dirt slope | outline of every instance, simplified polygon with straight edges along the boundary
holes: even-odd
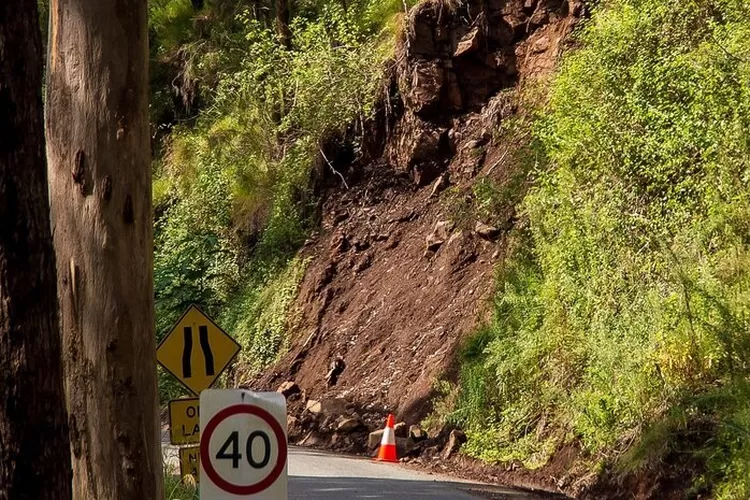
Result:
[[[449,373],[460,343],[481,318],[493,285],[493,271],[504,250],[504,229],[511,226],[513,211],[509,206],[506,220],[487,221],[493,226],[477,233],[474,219],[457,224],[450,210],[450,199],[468,191],[477,180],[488,176],[500,182],[511,176],[513,167],[507,159],[510,146],[495,139],[496,130],[516,112],[512,89],[548,74],[554,68],[563,44],[583,9],[578,0],[470,0],[455,8],[459,2],[434,0],[421,3],[408,15],[406,33],[397,54],[390,99],[367,142],[370,161],[362,160],[340,167],[350,189],[337,184],[325,193],[321,231],[303,252],[313,258],[299,293],[291,351],[255,385],[275,388],[281,382],[294,379],[306,392],[307,397],[343,397],[359,406],[397,413],[400,418],[414,423],[428,414],[435,379]],[[336,358],[340,367],[345,365],[334,386],[325,378]]]
[[[409,179],[382,164],[369,166],[365,179],[349,191],[327,202],[322,236],[305,252],[315,257],[304,280],[298,302],[302,317],[292,353],[278,365],[276,379],[294,378],[309,394],[319,397],[324,393],[346,397],[362,405],[377,403],[411,421],[424,417],[434,379],[448,368],[461,337],[472,329],[492,284],[492,264],[497,245],[462,231],[454,232],[437,252],[426,252],[425,238],[437,221],[443,221],[439,202],[429,199],[430,190],[416,190]],[[330,364],[339,355],[346,365],[336,384],[329,390],[326,376]]]
[[[368,453],[368,433],[382,426],[382,415],[392,412],[409,424],[418,423],[432,411],[435,381],[441,378],[455,379],[460,345],[489,312],[495,272],[502,265],[508,231],[516,224],[513,198],[486,219],[469,209],[473,189],[488,178],[500,190],[519,180],[518,150],[523,138],[506,131],[524,112],[520,96],[552,73],[576,23],[586,14],[581,0],[427,0],[411,10],[393,66],[386,98],[377,118],[371,124],[358,158],[333,146],[319,162],[318,177],[324,179],[321,228],[301,252],[311,260],[290,321],[292,336],[289,352],[257,381],[241,381],[255,388],[275,390],[283,383],[295,382],[301,392],[290,397],[290,439],[295,443]],[[447,453],[449,428],[406,453],[413,465],[499,483],[566,493],[579,498],[678,498],[689,469],[674,467],[624,476],[592,473],[581,449],[574,444],[559,450],[548,465],[536,471],[524,471],[519,464],[485,465],[465,456]]]

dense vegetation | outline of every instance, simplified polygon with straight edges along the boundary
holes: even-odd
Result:
[[[371,113],[394,38],[395,24],[405,5],[401,0],[293,1],[289,40],[278,30],[272,2],[156,0],[149,2],[152,48],[152,119],[155,139],[154,192],[156,212],[156,245],[155,270],[157,329],[161,338],[188,304],[199,303],[243,344],[242,366],[255,372],[274,360],[285,345],[289,310],[306,265],[294,254],[316,222],[316,202],[311,188],[314,159],[325,142],[338,139],[343,131],[348,131],[346,138],[355,148],[360,125]],[[162,398],[173,396],[180,388],[164,375],[160,380]]]
[[[750,6],[743,0],[609,0],[600,2],[578,36],[579,48],[568,54],[533,127],[533,185],[522,203],[522,221],[514,235],[512,256],[500,272],[493,319],[465,347],[460,389],[451,418],[468,428],[470,453],[491,461],[520,460],[530,467],[542,466],[559,446],[577,440],[590,454],[593,467],[615,464],[626,471],[655,464],[664,459],[694,460],[706,469],[693,485],[696,490],[715,483],[717,498],[750,498],[750,334],[750,129]]]

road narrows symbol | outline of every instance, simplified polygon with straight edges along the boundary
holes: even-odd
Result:
[[[215,376],[215,371],[214,358],[209,340],[208,325],[201,325],[199,328],[199,340],[205,361],[205,376]],[[192,378],[192,364],[193,334],[192,327],[188,326],[184,328],[184,345],[182,357],[182,369],[184,378]]]
[[[208,329],[207,325],[199,326],[199,335],[201,347],[204,355],[206,368],[206,376],[212,376],[215,374],[213,353],[212,353],[208,337]]]
[[[190,378],[192,375],[191,363],[192,345],[192,328],[188,326],[189,327],[184,327],[184,347],[182,359],[183,377],[186,378]]]

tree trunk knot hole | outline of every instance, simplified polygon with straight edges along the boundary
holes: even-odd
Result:
[[[80,149],[75,153],[74,166],[72,173],[72,176],[74,183],[79,185],[81,193],[85,195],[85,153]]]

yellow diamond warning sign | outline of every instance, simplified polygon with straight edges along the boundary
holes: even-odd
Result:
[[[192,392],[197,395],[202,391],[212,386],[219,376],[239,352],[240,345],[219,327],[196,306],[190,306],[157,348],[157,360],[164,368],[177,378]]]
[[[199,398],[187,398],[175,400],[169,402],[170,440],[171,444],[175,445],[198,444],[200,439],[199,414]]]
[[[182,478],[184,478],[189,475],[193,476],[196,482],[200,482],[200,447],[181,448],[179,451],[180,459],[180,474]]]

